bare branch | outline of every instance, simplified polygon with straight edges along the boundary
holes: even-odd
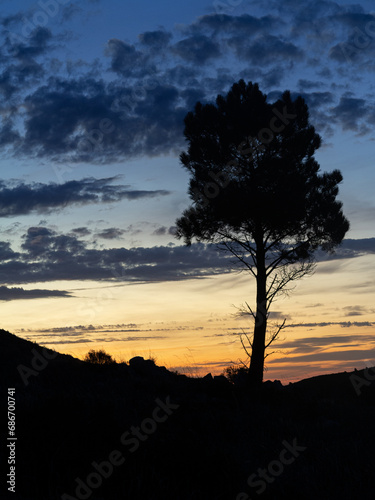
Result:
[[[275,341],[279,334],[281,330],[285,328],[285,326],[286,318],[285,318],[282,323],[281,325],[278,325],[277,330],[274,334],[272,334],[270,341],[265,345],[265,349],[266,349]]]

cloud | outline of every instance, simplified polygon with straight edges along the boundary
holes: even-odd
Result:
[[[38,84],[45,75],[46,71],[41,62],[37,62],[36,58],[43,56],[51,49],[51,42],[53,38],[51,31],[43,27],[36,27],[27,39],[17,36],[11,31],[6,32],[3,44],[4,51],[2,59],[2,67],[0,77],[0,91],[6,99],[10,99],[13,95],[22,91],[34,84]]]
[[[45,227],[30,227],[23,238],[22,249],[28,252],[32,258],[44,257],[49,251],[49,255],[54,257],[54,260],[60,260],[69,255],[73,258],[73,254],[84,251],[85,246],[83,242],[79,241],[76,237],[68,235],[58,235],[53,231]]]
[[[273,16],[267,15],[258,18],[248,14],[244,14],[237,16],[222,14],[210,14],[199,17],[197,21],[190,26],[190,32],[195,33],[210,30],[217,34],[225,33],[246,35],[248,37],[260,32],[266,32],[284,24],[282,20]]]
[[[80,227],[72,230],[71,232],[79,236],[87,236],[91,234],[91,231],[86,227]]]
[[[298,81],[298,85],[301,90],[302,88],[302,91],[308,91],[314,88],[319,88],[323,86],[322,82],[318,82],[305,79],[299,79]]]
[[[16,259],[19,257],[19,253],[15,252],[12,250],[9,242],[0,242],[0,262],[4,262],[12,259]]]
[[[331,114],[333,118],[337,123],[338,121],[344,130],[349,130],[358,131],[359,129],[361,120],[367,115],[369,110],[368,106],[368,102],[360,98],[356,98],[348,96],[342,96],[340,100],[339,104],[335,107],[331,109]]]
[[[296,65],[301,72],[313,68],[316,75],[331,79],[335,71],[345,71],[340,44],[356,34],[356,29],[368,32],[375,17],[359,6],[338,4],[332,1],[304,2],[285,0],[281,2],[252,2],[261,8],[259,15],[214,13],[199,17],[189,25],[168,31],[163,28],[141,32],[133,43],[114,37],[108,40],[105,51],[107,58],[88,62],[70,56],[65,64],[61,64],[62,41],[67,39],[67,34],[54,32],[55,22],[49,27],[34,27],[27,38],[14,34],[22,31],[24,18],[32,18],[33,10],[5,16],[1,20],[3,49],[0,56],[0,92],[5,97],[1,103],[0,144],[17,158],[34,158],[47,159],[65,166],[66,162],[107,163],[146,156],[151,157],[180,153],[185,144],[183,134],[183,119],[198,100],[206,102],[227,91],[232,83],[240,77],[259,82],[261,86],[277,92],[285,80],[298,81],[291,72]],[[367,135],[371,130],[371,112],[365,113],[362,98],[345,94],[337,104],[335,94],[328,91],[326,83],[310,81],[307,76],[295,86],[309,97],[308,103],[314,123],[321,131],[333,133],[329,123],[336,123],[344,129]],[[69,5],[61,8],[61,18],[65,23],[75,15],[85,16],[87,10]],[[368,34],[371,44],[360,52],[372,56],[374,41]],[[46,57],[53,51],[57,51],[57,58]],[[233,51],[239,60],[233,65]],[[341,53],[333,60],[335,50]],[[318,47],[318,57],[312,52]]]
[[[302,351],[307,350],[322,348],[329,346],[332,346],[336,344],[346,344],[359,343],[363,344],[374,343],[375,340],[373,335],[368,335],[357,334],[353,335],[328,335],[320,337],[307,337],[279,343],[281,348],[289,348],[293,349],[293,353]]]
[[[162,226],[154,230],[152,234],[155,235],[165,235],[167,231],[167,228],[164,226]]]
[[[277,359],[270,359],[269,363],[274,364],[292,362],[311,362],[337,360],[359,360],[373,357],[374,351],[368,349],[369,344],[374,346],[375,340],[373,334],[359,334],[355,333],[350,335],[346,334],[340,335],[326,335],[319,337],[308,337],[278,342],[277,345],[279,349],[287,350],[288,356]],[[375,322],[371,324],[375,327]],[[362,349],[366,346],[367,350]]]
[[[105,239],[116,239],[121,238],[125,231],[118,228],[111,227],[113,228],[108,228],[103,230],[96,234],[97,237]]]
[[[77,181],[68,181],[62,184],[53,183],[47,184],[35,183],[28,185],[22,183],[14,185],[10,182],[0,181],[0,217],[8,217],[33,213],[49,213],[53,210],[61,209],[71,205],[82,205],[94,203],[109,203],[118,202],[124,199],[131,201],[133,200],[170,195],[169,191],[163,190],[157,190],[151,191],[130,189],[130,186],[122,185],[112,185],[117,177],[98,179],[88,178]]]
[[[280,37],[268,34],[259,36],[259,37],[248,43],[243,37],[237,36],[232,37],[229,41],[229,45],[233,48],[238,58],[244,58],[257,66],[262,66],[272,64],[281,59],[287,60],[290,62],[296,61],[302,59],[303,55],[303,50],[298,47],[291,42],[285,41]]]
[[[332,267],[322,268],[318,267],[317,272],[329,272],[340,267],[339,260],[344,259],[359,257],[363,255],[375,253],[375,238],[366,238],[362,239],[344,239],[342,243],[335,249],[334,253],[331,254],[318,250],[315,255],[317,261],[320,262],[326,261],[331,263]]]
[[[54,297],[69,297],[72,295],[70,293],[65,291],[51,290],[44,290],[38,289],[30,290],[26,290],[22,288],[9,288],[5,286],[0,286],[0,300],[3,301],[19,300],[30,299],[47,298]]]
[[[13,138],[13,153],[20,158],[33,156],[49,158],[55,162],[80,162],[107,163],[117,161],[121,158],[151,157],[178,151],[184,145],[183,130],[183,120],[188,110],[186,103],[191,95],[189,89],[179,89],[145,70],[145,79],[126,86],[122,84],[107,84],[91,77],[67,80],[56,78],[50,78],[48,85],[43,85],[24,99],[24,134]]]
[[[171,40],[173,35],[169,32],[162,30],[156,30],[154,31],[148,31],[140,34],[138,37],[140,41],[143,45],[148,47],[154,50],[160,50],[164,48],[168,45]]]
[[[128,249],[124,248],[97,249],[88,246],[88,243],[77,238],[74,233],[62,234],[46,227],[37,226],[29,228],[27,232],[23,237],[21,247],[22,253],[13,253],[8,243],[2,245],[7,260],[0,261],[0,272],[4,284],[43,282],[59,280],[86,280],[122,282],[142,282],[177,281],[195,278],[202,278],[230,271],[229,256],[216,250],[215,246],[199,244],[195,244],[190,247],[182,246],[162,246],[147,248],[140,247]]]
[[[76,335],[84,333],[99,331],[110,328],[114,331],[124,328],[131,328],[131,330],[120,330],[123,331],[140,331],[133,329],[137,328],[137,324],[130,323],[128,324],[106,325],[78,325],[66,327],[56,327],[42,330],[40,329],[36,330],[37,332],[44,333],[48,333],[52,335],[60,335],[62,334],[67,336]],[[19,331],[24,331],[23,329]]]
[[[367,308],[363,306],[359,305],[355,305],[351,306],[346,306],[342,308],[345,312],[345,316],[362,316],[362,315],[375,312],[375,310],[370,310]]]
[[[269,319],[271,320],[280,319],[284,320],[285,319],[289,319],[290,317],[289,315],[285,314],[281,311],[271,311],[269,314]]]
[[[270,359],[269,364],[282,363],[295,363],[299,362],[304,363],[324,361],[324,362],[340,360],[353,361],[357,361],[365,359],[374,358],[375,356],[375,350],[347,349],[337,351],[321,352],[310,354],[298,356],[291,356],[283,358],[274,359]]]
[[[85,231],[70,231],[66,235],[44,226],[35,226],[29,228],[22,238],[21,252],[14,252],[9,243],[4,242],[0,243],[0,271],[4,285],[55,281],[62,280],[82,280],[105,281],[121,283],[140,283],[174,281],[203,278],[238,270],[238,265],[234,264],[230,254],[218,250],[215,245],[196,243],[190,246],[169,244],[165,246],[99,249],[79,237],[86,236]],[[340,322],[338,323],[312,323],[287,325],[291,327],[302,327],[327,326],[334,324],[346,327],[353,326],[371,326],[369,322]],[[102,237],[109,239],[119,234],[117,228],[108,228],[103,230]],[[367,240],[358,240],[356,245],[350,239],[348,245],[369,250],[373,247],[367,244]],[[354,258],[364,253],[349,252],[345,258]],[[173,227],[166,229],[164,234],[170,234]],[[132,230],[128,228],[125,232]]]
[[[169,234],[167,235],[174,236],[175,236],[177,229],[177,227],[175,226],[171,226],[168,228],[165,226],[160,226],[154,230],[152,234],[155,235],[159,236]]]
[[[148,57],[144,54],[136,49],[135,46],[118,39],[110,39],[107,44],[106,49],[106,53],[111,59],[111,70],[124,76],[136,76],[139,70],[145,67],[147,63]]]
[[[53,340],[55,341],[45,340],[43,338],[43,345],[51,345],[68,344],[87,343],[95,341],[95,340],[88,339],[86,338],[82,338],[84,339],[68,340]]]
[[[304,327],[309,328],[333,326],[339,326],[347,328],[352,327],[366,327],[375,325],[375,323],[367,321],[363,322],[357,322],[345,321],[347,322],[341,321],[343,322],[321,322],[313,323],[315,322],[306,323],[302,323],[288,324],[287,327],[290,328],[297,328]]]
[[[194,64],[203,65],[210,59],[215,59],[219,57],[221,52],[219,46],[216,42],[205,35],[201,34],[193,35],[178,42],[173,46],[173,52],[186,61]]]
[[[39,26],[35,28],[27,39],[27,43],[15,43],[15,39],[7,38],[8,45],[8,49],[12,54],[12,56],[20,60],[24,60],[44,54],[49,48],[49,43],[53,39],[52,32],[47,28]]]

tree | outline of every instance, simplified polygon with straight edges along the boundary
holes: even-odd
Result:
[[[84,361],[90,363],[103,365],[114,364],[115,362],[111,355],[107,353],[103,350],[91,350],[84,356]]]
[[[188,142],[188,149],[180,155],[181,164],[190,172],[189,195],[193,203],[176,222],[177,228],[176,237],[184,239],[185,244],[190,245],[193,240],[213,243],[232,254],[237,262],[256,279],[256,309],[247,308],[254,320],[249,373],[251,382],[258,384],[263,380],[265,350],[275,339],[283,324],[267,337],[267,323],[271,304],[279,294],[290,292],[291,283],[314,271],[315,253],[318,249],[331,252],[340,244],[350,225],[342,211],[342,203],[336,200],[342,176],[339,170],[320,174],[320,167],[313,155],[321,144],[321,139],[309,121],[308,108],[302,96],[292,100],[290,92],[286,90],[274,104],[267,103],[267,96],[260,91],[258,84],[240,82],[234,84],[226,96],[217,96],[215,104],[196,103],[194,110],[186,115],[184,134]]]

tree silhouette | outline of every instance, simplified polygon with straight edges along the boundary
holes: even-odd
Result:
[[[84,356],[84,361],[90,363],[103,365],[104,364],[111,364],[115,363],[115,361],[110,354],[107,353],[103,350],[91,350]]]
[[[248,313],[254,318],[254,330],[251,345],[249,376],[252,383],[259,384],[263,379],[265,352],[285,325],[285,320],[273,333],[267,332],[267,322],[272,302],[281,293],[288,293],[292,282],[314,271],[314,252],[319,249],[331,252],[342,240],[350,225],[342,211],[342,203],[336,200],[342,176],[338,169],[328,173],[319,173],[320,167],[314,157],[315,151],[320,147],[321,139],[309,121],[308,109],[302,96],[292,100],[289,90],[285,91],[280,99],[270,105],[257,85],[241,80],[234,84],[226,96],[217,96],[215,104],[196,104],[194,111],[186,114],[184,134],[188,142],[188,150],[180,155],[181,164],[190,172],[189,194],[193,203],[176,222],[177,227],[176,238],[183,238],[187,246],[194,240],[214,243],[234,256],[242,268],[252,274],[256,280],[256,311],[247,305]]]

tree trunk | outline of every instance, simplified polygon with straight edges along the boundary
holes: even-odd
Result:
[[[257,286],[257,305],[252,350],[251,360],[249,372],[249,377],[251,385],[261,385],[263,380],[265,345],[267,322],[267,302],[266,283],[265,254],[262,240],[262,243],[257,245],[257,276],[256,280]]]

